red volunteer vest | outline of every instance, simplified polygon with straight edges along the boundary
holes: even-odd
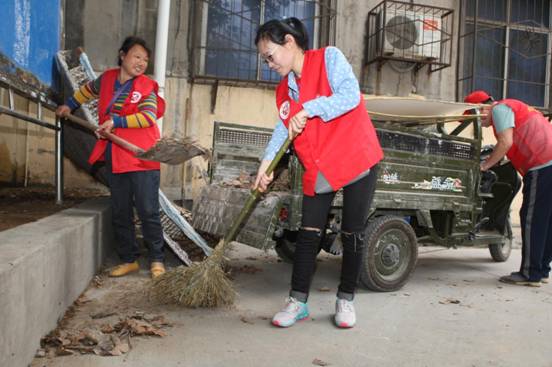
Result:
[[[511,108],[514,114],[513,144],[506,154],[508,158],[519,173],[523,176],[530,169],[544,164],[552,160],[552,126],[544,117],[540,112],[520,101],[513,99],[505,99],[497,102],[495,105],[504,104]],[[497,133],[493,122],[493,131],[496,137]]]
[[[146,76],[140,75],[134,79],[128,98],[125,101],[120,112],[120,116],[124,116],[139,113],[138,104],[153,91],[157,94],[157,118],[163,117],[165,109],[165,101],[158,94],[158,87],[157,83]],[[115,173],[150,170],[159,170],[161,166],[159,162],[141,160],[135,157],[133,153],[121,147],[116,144],[112,144],[112,172]],[[147,128],[117,128],[113,130],[114,134],[128,141],[133,144],[146,150],[153,146],[160,137],[160,133],[157,124]],[[100,124],[109,119],[110,115],[106,111],[114,94],[114,85],[119,73],[119,69],[110,69],[103,73],[101,81],[100,92],[98,107],[98,112]],[[91,154],[88,161],[92,164],[99,160],[105,160],[104,155],[108,142],[102,139],[97,141]]]
[[[358,105],[352,110],[339,117],[327,122],[317,117],[309,119],[303,132],[294,139],[293,144],[298,157],[305,169],[303,177],[303,190],[305,195],[311,196],[315,195],[315,187],[317,175],[321,172],[333,189],[337,191],[380,161],[384,156],[373,125],[364,106],[362,96]],[[331,96],[332,92],[326,72],[325,59],[325,49],[319,49],[305,52],[300,88],[299,101],[295,102],[288,94],[288,77],[284,78],[277,87],[276,98],[279,115],[286,127],[291,117],[303,109],[302,104],[313,99],[323,96]]]

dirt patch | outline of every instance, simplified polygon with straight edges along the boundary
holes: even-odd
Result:
[[[64,203],[60,205],[55,204],[55,189],[52,187],[32,187],[22,188],[0,187],[0,232],[26,223],[30,223],[76,205],[86,200],[96,197],[104,196],[108,195],[107,191],[76,189],[67,189],[64,193]]]
[[[97,197],[109,196],[109,192],[107,188],[105,190],[81,189],[69,189],[65,190],[63,204],[59,205],[55,204],[55,189],[52,187],[44,187],[39,187],[18,188],[8,187],[0,187],[0,232],[27,223],[33,222],[65,209],[72,207],[87,200]],[[170,228],[164,222],[164,229],[168,231],[171,236],[189,256],[192,261],[200,261],[204,259],[204,255],[203,250],[190,240],[179,230],[173,224]],[[218,238],[205,233],[200,233],[211,247],[214,247],[218,241]],[[182,209],[181,213],[187,221],[191,221],[190,213]],[[141,233],[141,230],[138,218],[136,218],[137,229],[137,233]],[[180,266],[180,260],[176,262]]]

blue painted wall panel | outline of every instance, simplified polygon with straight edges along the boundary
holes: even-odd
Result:
[[[18,66],[32,73],[45,84],[51,85],[55,53],[59,50],[60,40],[60,0],[0,0],[0,11],[2,15],[2,21],[0,21],[0,51]]]

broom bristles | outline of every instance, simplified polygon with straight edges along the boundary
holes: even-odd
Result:
[[[180,266],[167,272],[153,280],[150,292],[151,297],[157,301],[163,303],[175,303],[184,306],[193,308],[202,307],[217,307],[227,305],[231,305],[234,301],[236,293],[222,266],[224,259],[225,242],[221,239],[211,255],[201,263],[194,263],[189,267]]]

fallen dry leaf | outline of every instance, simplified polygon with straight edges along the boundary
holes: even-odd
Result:
[[[324,287],[326,286],[318,288],[318,291],[323,292],[329,292],[331,289],[328,287]]]
[[[461,300],[448,298],[446,299],[438,302],[441,304],[459,304],[462,302],[460,301]]]
[[[317,358],[315,358],[312,362],[313,365],[320,366],[328,366],[331,364],[329,363],[324,361]]]
[[[244,323],[249,324],[254,324],[254,322],[244,316],[240,316],[240,320]]]
[[[101,332],[103,332],[105,334],[109,334],[114,332],[115,330],[111,324],[105,323],[107,324],[102,324],[100,327]]]
[[[100,319],[115,315],[117,314],[117,312],[111,311],[102,311],[96,313],[90,314],[90,317],[93,319]]]
[[[135,312],[134,316],[128,316],[121,320],[115,325],[104,323],[100,325],[93,323],[89,323],[82,329],[63,329],[59,327],[50,333],[41,340],[41,349],[37,352],[37,356],[43,355],[52,357],[66,355],[70,355],[76,352],[83,354],[93,354],[104,356],[119,356],[128,353],[131,347],[130,338],[132,336],[149,335],[162,337],[167,335],[160,329],[171,325],[163,315],[149,315],[142,312]]]
[[[249,173],[242,171],[241,171],[239,176],[238,179],[240,182],[241,183],[245,185],[251,184],[253,182],[253,178],[252,177]]]
[[[107,356],[119,356],[127,353],[130,349],[129,343],[125,341],[124,343],[117,335],[112,335],[106,339],[96,347],[93,351],[96,355]]]
[[[101,331],[89,328],[87,328],[83,330],[79,336],[78,341],[82,344],[86,346],[93,346],[98,344],[105,339],[110,338],[101,332]],[[70,344],[76,344],[74,342]]]
[[[91,300],[86,298],[86,296],[82,295],[80,296],[79,296],[77,300],[74,302],[76,306],[81,306],[91,301]]]
[[[146,321],[133,318],[127,318],[114,326],[115,330],[119,331],[121,333],[128,331],[132,336],[145,335],[159,336],[162,337],[166,336],[166,333]]]
[[[243,266],[231,268],[237,273],[252,274],[263,271],[261,270],[263,269],[250,265],[243,265]]]
[[[95,275],[92,281],[92,284],[97,288],[101,288],[103,285],[103,279],[100,275]]]
[[[172,324],[165,319],[165,316],[161,315],[156,315],[158,316],[148,317],[144,317],[144,319],[152,324],[157,327],[165,327],[172,326]]]
[[[73,355],[74,353],[74,352],[68,349],[62,348],[58,348],[56,351],[56,356],[66,356]]]

